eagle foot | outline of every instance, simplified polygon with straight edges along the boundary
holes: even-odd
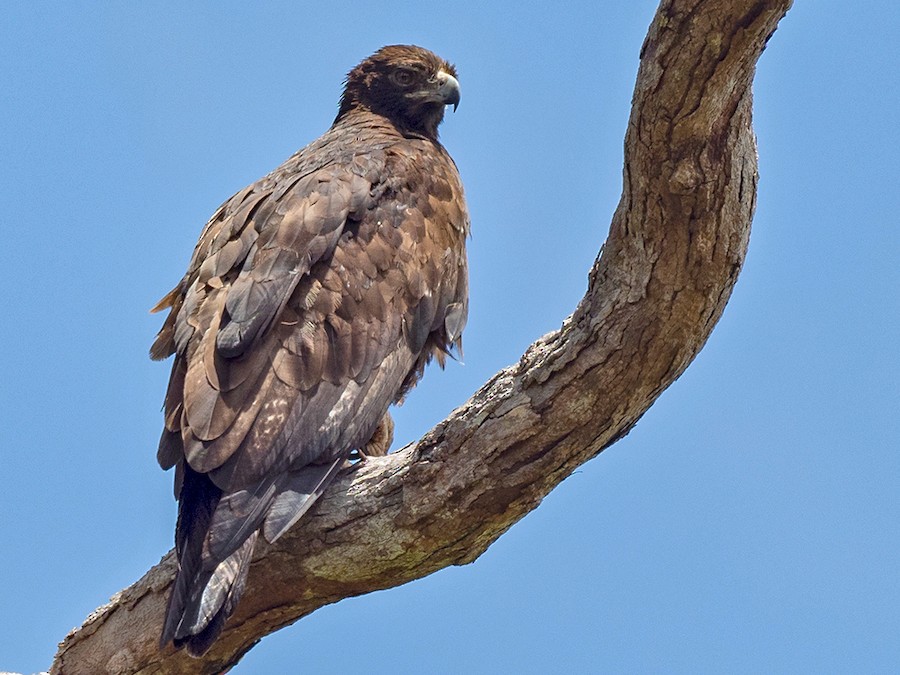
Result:
[[[363,461],[370,457],[381,457],[387,455],[393,441],[394,423],[392,418],[389,412],[385,412],[368,442],[361,447],[353,451],[350,456],[350,460]]]

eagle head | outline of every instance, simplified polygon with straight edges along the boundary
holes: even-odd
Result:
[[[384,47],[352,69],[347,77],[336,122],[351,112],[358,110],[368,111],[388,118],[402,131],[416,133],[437,140],[437,128],[443,119],[445,106],[452,105],[456,109],[460,99],[460,90],[455,67],[428,50],[413,45],[393,45]]]

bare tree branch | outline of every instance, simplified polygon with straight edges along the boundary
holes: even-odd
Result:
[[[403,584],[447,566],[472,561],[580,465],[626,434],[666,387],[680,375],[703,346],[727,302],[745,256],[757,186],[756,146],[751,126],[751,84],[757,59],[792,0],[663,0],[641,51],[641,62],[626,139],[623,194],[603,250],[590,273],[589,292],[559,330],[536,341],[516,364],[498,373],[467,402],[415,444],[389,456],[372,459],[336,482],[309,516],[273,546],[259,546],[244,599],[216,646],[200,661],[169,648],[160,653],[157,643],[167,592],[176,571],[172,552],[137,582],[97,610],[62,642],[50,672],[57,675],[109,673],[217,673],[232,665],[263,636],[339,599]]]

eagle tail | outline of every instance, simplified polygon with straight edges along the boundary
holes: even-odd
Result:
[[[221,633],[227,620],[234,611],[244,590],[252,556],[258,532],[253,532],[240,548],[219,564],[212,573],[204,575],[196,587],[201,592],[192,594],[184,608],[181,621],[172,639],[176,649],[185,648],[190,655],[198,657],[206,653]]]
[[[185,648],[193,656],[200,656],[207,651],[221,632],[227,619],[233,612],[244,589],[254,547],[258,534],[255,530],[234,550],[218,562],[210,557],[204,546],[216,508],[221,497],[221,491],[205,476],[186,467],[180,497],[178,523],[176,529],[176,547],[179,563],[179,569],[168,602],[160,643],[163,648],[171,641],[176,648]]]
[[[192,656],[201,656],[210,648],[223,629],[226,621],[234,611],[244,590],[255,544],[260,531],[271,544],[304,515],[345,464],[342,457],[327,464],[311,465],[281,474],[275,482],[263,481],[256,489],[224,496],[209,478],[186,467],[181,491],[176,538],[179,568],[169,599],[160,644],[164,647],[171,641],[176,648],[185,648]]]

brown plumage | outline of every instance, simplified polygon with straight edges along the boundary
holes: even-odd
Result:
[[[157,455],[162,468],[176,467],[175,487],[180,506],[175,541],[180,569],[170,597],[161,640],[198,655],[209,649],[241,596],[257,536],[274,541],[305,513],[352,453],[384,454],[393,428],[386,410],[412,388],[433,356],[442,364],[452,348],[459,348],[467,314],[467,273],[465,246],[469,223],[457,168],[436,136],[446,105],[459,103],[459,90],[454,67],[427,50],[411,46],[384,47],[350,72],[333,127],[267,176],[236,194],[219,208],[203,231],[184,279],[154,308],[171,310],[150,351],[155,360],[176,354],[165,402],[165,426]]]

